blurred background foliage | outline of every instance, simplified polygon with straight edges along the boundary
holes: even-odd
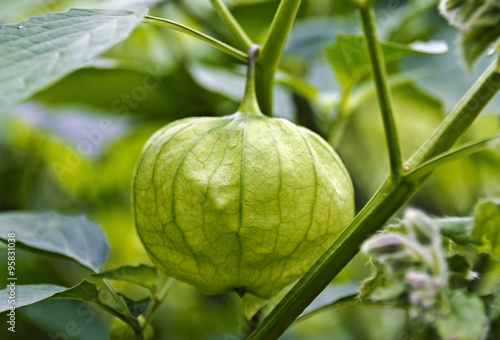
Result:
[[[141,24],[126,41],[108,51],[88,67],[75,72],[46,88],[27,101],[10,107],[0,115],[0,210],[53,210],[64,213],[83,213],[101,224],[112,247],[107,269],[127,264],[149,263],[135,232],[130,211],[130,183],[135,162],[145,142],[154,131],[173,120],[191,116],[225,115],[234,112],[243,93],[244,65],[195,39],[158,27]],[[350,61],[349,51],[335,49],[335,43],[360,34],[356,16],[347,0],[304,0],[286,47],[276,87],[275,114],[313,129],[334,145],[350,172],[355,186],[358,209],[366,203],[388,173],[385,142],[373,88],[365,74],[355,78],[353,73],[347,72],[348,85],[342,81],[334,64],[343,56]],[[376,9],[378,28],[384,41],[405,44],[434,40],[445,41],[450,51],[444,54],[398,53],[388,65],[403,153],[407,157],[425,140],[486,66],[489,56],[482,58],[472,71],[467,71],[460,56],[456,30],[439,15],[436,0],[378,0]],[[154,322],[157,339],[235,339],[242,335],[245,325],[241,301],[234,295],[204,296],[192,287],[177,282]],[[500,154],[493,149],[447,165],[438,170],[409,204],[436,215],[468,215],[478,198],[500,196]],[[236,46],[236,41],[211,7],[208,0],[128,1],[66,0],[0,0],[0,21],[4,24],[19,22],[31,16],[75,7],[92,8],[119,8],[150,7],[149,14],[176,20]],[[402,310],[353,306],[322,313],[291,328],[282,339],[409,339],[407,316]],[[18,332],[6,335],[6,326],[0,329],[1,337],[20,339],[105,339],[110,320],[104,313],[78,303],[57,300],[44,302],[23,308],[19,313]],[[25,284],[45,282],[70,286],[77,282],[84,269],[65,261],[18,251],[17,274]],[[236,18],[255,42],[262,42],[279,0],[233,0],[227,2]],[[490,135],[500,130],[500,99],[497,95],[462,141]],[[359,281],[370,274],[365,257],[359,254],[335,281],[340,282]],[[117,288],[130,296],[140,297],[143,292],[121,283]],[[65,333],[65,326],[71,318],[82,331],[77,335]],[[0,266],[4,266],[6,253],[2,250]]]

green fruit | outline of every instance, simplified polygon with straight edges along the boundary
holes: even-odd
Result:
[[[349,175],[334,150],[316,134],[283,119],[270,118],[260,114],[253,89],[253,72],[250,66],[246,94],[239,111],[233,115],[219,118],[189,118],[170,123],[153,135],[144,148],[136,169],[133,187],[133,202],[135,221],[139,235],[154,264],[168,275],[198,287],[207,294],[220,294],[230,291],[252,294],[267,299],[301,276],[341,233],[353,217],[353,190]]]
[[[137,337],[132,329],[124,322],[118,318],[114,318],[112,322],[110,327],[108,340],[136,340]],[[144,340],[151,340],[154,335],[154,331],[151,325],[148,325],[144,331],[143,336]]]

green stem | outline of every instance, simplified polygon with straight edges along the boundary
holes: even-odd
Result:
[[[497,135],[468,143],[450,151],[441,154],[427,161],[414,170],[406,177],[408,180],[412,180],[420,178],[427,175],[438,167],[445,164],[467,156],[477,152],[482,151],[493,145],[495,142],[500,141],[500,134]]]
[[[448,115],[445,120],[428,140],[405,165],[405,169],[410,169],[448,150],[469,127],[487,104],[494,96],[500,88],[500,74],[497,70],[496,59],[479,78],[456,106]]]
[[[102,282],[117,304],[121,307],[122,313],[117,312],[114,315],[119,317],[120,319],[128,324],[136,334],[142,334],[142,329],[139,324],[136,318],[132,316],[128,308],[122,298],[119,297],[114,289],[108,280],[102,278]],[[109,306],[109,309],[105,309],[109,312],[115,310]],[[102,306],[106,306],[103,303]]]
[[[222,0],[210,0],[213,6],[218,13],[221,18],[228,26],[240,43],[245,50],[248,50],[253,43],[246,33],[233,16],[227,7]]]
[[[147,15],[144,19],[143,22],[172,29],[189,35],[209,44],[218,49],[242,61],[247,62],[247,55],[243,52],[216,39],[179,23],[167,19],[155,17]]]
[[[158,294],[155,294],[151,297],[153,297],[153,304],[151,308],[144,315],[145,319],[144,323],[141,328],[145,329],[151,323],[154,317],[156,312],[165,298],[167,294],[172,286],[174,282],[174,280],[168,277],[167,277],[162,289]]]
[[[273,106],[274,78],[275,74],[278,69],[282,53],[286,40],[296,16],[302,0],[281,0],[277,11],[272,22],[268,36],[262,47],[259,60],[262,68],[257,74],[257,96],[262,112],[267,115],[272,116]]]
[[[401,152],[394,117],[392,101],[389,88],[383,53],[377,37],[375,17],[373,8],[370,6],[359,8],[362,27],[369,57],[371,63],[372,73],[377,93],[378,102],[382,117],[389,155],[390,165],[390,171],[392,179],[396,180],[401,177],[403,168]]]
[[[323,255],[286,295],[270,313],[248,339],[253,340],[273,340],[278,338],[333,279],[357,253],[361,244],[370,236],[383,226],[392,215],[408,201],[421,186],[422,182],[412,183],[402,180],[395,182],[389,177],[384,184],[358,215]]]
[[[255,44],[250,47],[248,55],[248,62],[246,78],[246,85],[244,95],[241,103],[239,107],[238,112],[250,116],[260,115],[262,114],[258,104],[255,89],[255,64],[257,56],[260,50],[260,46]]]

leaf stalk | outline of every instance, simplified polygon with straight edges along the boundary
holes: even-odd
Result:
[[[231,46],[212,37],[186,26],[171,20],[146,15],[143,22],[172,29],[186,34],[196,38],[236,58],[241,61],[246,62],[247,60],[247,54]]]

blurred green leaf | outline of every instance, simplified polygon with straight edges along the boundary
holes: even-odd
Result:
[[[13,298],[13,303],[9,305],[9,300],[8,298],[10,290],[9,286],[7,288],[0,291],[0,313],[7,311],[12,307],[18,308],[35,303],[53,296],[58,293],[63,291],[68,288],[55,285],[15,285],[15,289],[13,291],[15,294]],[[7,286],[11,283],[11,282],[15,284],[16,281],[7,282]]]
[[[188,68],[194,80],[201,86],[210,91],[225,96],[238,104],[242,99],[245,85],[245,75],[236,71],[226,69],[202,64],[191,63]],[[274,91],[273,104],[275,116],[286,118],[291,121],[295,121],[296,115],[292,98],[289,92],[285,90],[282,86],[276,85]],[[227,112],[230,114],[235,112]]]
[[[469,244],[472,242],[471,235],[474,224],[474,217],[448,217],[444,218],[433,219],[434,221],[439,228],[443,236],[448,237],[458,244]]]
[[[93,277],[104,279],[122,281],[127,282],[145,287],[154,293],[155,287],[155,283],[159,276],[158,272],[155,267],[144,265],[140,265],[136,267],[130,266],[127,265],[102,272],[96,274],[92,274]]]
[[[121,68],[105,69],[86,68],[77,71],[36,95],[35,99],[50,105],[82,105],[95,107],[124,118],[131,114],[139,114],[141,118],[151,118],[151,116],[162,119],[165,124],[173,120],[195,115],[212,116],[222,98],[197,85],[183,66],[174,70],[167,75],[162,75],[163,70],[160,66],[143,65],[145,71],[141,72]]]
[[[460,29],[461,35],[461,44],[465,61],[470,70],[479,57],[496,41],[500,38],[500,3],[497,1],[479,0],[473,1],[442,0],[440,6],[441,13],[447,18],[450,24],[455,26]]]
[[[21,329],[16,329],[17,339],[42,339],[47,336],[60,340],[66,340],[65,336],[72,340],[106,340],[108,332],[108,324],[102,320],[101,316],[104,316],[96,306],[90,305],[84,302],[59,299],[47,299],[23,309],[21,315],[22,319],[22,330],[28,329],[30,324],[35,325],[36,329],[24,337],[18,333]]]
[[[69,258],[94,271],[99,272],[107,258],[109,251],[109,247],[104,234],[98,224],[92,222],[84,216],[67,216],[58,214],[53,212],[39,213],[28,212],[20,213],[11,212],[0,214],[0,239],[6,243],[8,233],[15,233],[16,246],[24,246],[35,250],[57,254]]]
[[[370,65],[364,41],[362,36],[338,34],[334,43],[326,46],[326,51],[331,65],[340,84],[345,88],[351,87],[370,73]],[[441,54],[447,52],[447,47],[445,43],[436,41],[425,43],[417,43],[413,45],[405,45],[386,42],[381,44],[387,66],[389,71],[394,71],[398,69],[398,64],[405,55],[418,54]]]
[[[455,290],[451,292],[449,300],[449,314],[440,314],[436,322],[437,329],[441,339],[474,340],[480,339],[487,321],[484,307],[481,301],[477,296],[469,295],[462,291]]]
[[[15,102],[23,99],[74,70],[83,67],[93,58],[102,53],[117,43],[127,38],[133,28],[140,24],[145,11],[135,12],[123,11],[72,9],[62,13],[51,13],[41,17],[34,17],[15,25],[6,25],[0,26],[0,68],[2,72],[0,78],[0,90],[3,94],[0,99],[0,107],[5,107]]]
[[[484,28],[475,29],[470,31],[463,34],[461,38],[461,44],[463,51],[465,61],[470,70],[474,64],[487,50],[493,43],[499,39],[500,35],[500,19],[497,25]]]
[[[476,207],[474,213],[475,223],[472,232],[472,237],[479,245],[478,249],[481,251],[491,253],[492,258],[500,259],[500,200],[496,199],[480,202]]]
[[[140,315],[144,313],[148,306],[151,301],[150,297],[140,300],[132,300],[128,298],[122,294],[119,294],[123,299],[125,302],[128,310],[130,311],[131,315],[137,318]]]
[[[237,73],[233,71],[229,71],[225,68],[213,67],[206,65],[192,63],[188,68],[195,81],[201,86],[211,91],[222,95],[235,101],[241,101],[243,95],[245,83],[245,77],[244,73]]]

